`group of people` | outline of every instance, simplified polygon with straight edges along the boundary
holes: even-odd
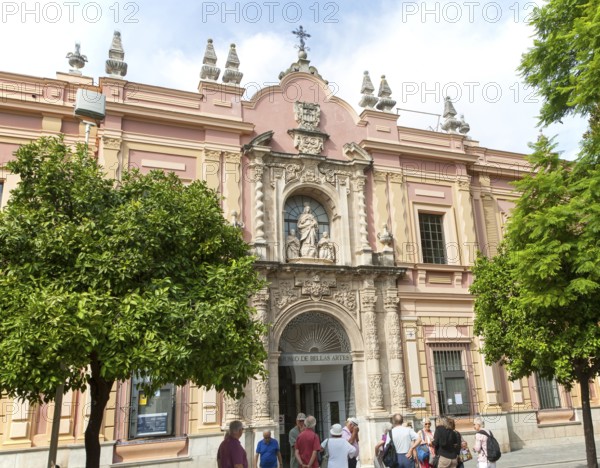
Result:
[[[343,428],[340,424],[333,424],[329,431],[329,437],[321,441],[319,437],[314,430],[317,422],[314,416],[307,416],[303,413],[299,413],[296,418],[296,426],[290,431],[289,442],[292,449],[290,464],[290,468],[320,468],[319,459],[328,458],[328,468],[356,468],[359,451],[359,421],[355,418],[349,418]]]
[[[395,414],[392,418],[392,423],[387,426],[381,440],[375,447],[375,457],[381,467],[384,468],[383,455],[390,444],[394,444],[398,468],[414,468],[416,462],[420,468],[431,468],[433,459],[438,456],[437,468],[459,468],[462,464],[461,452],[468,452],[467,444],[455,427],[455,421],[449,417],[440,417],[434,432],[431,428],[431,420],[423,419],[423,429],[416,433],[409,423],[405,423],[402,414]],[[359,454],[359,421],[352,417],[347,420],[345,426],[338,424],[331,425],[329,436],[322,441],[315,432],[316,417],[299,413],[296,418],[296,424],[289,434],[289,440],[291,451],[290,468],[319,468],[323,457],[328,460],[328,468],[356,468]],[[217,459],[218,468],[248,468],[246,453],[239,440],[243,432],[243,425],[241,421],[233,421],[218,450]],[[253,468],[282,468],[283,463],[278,441],[271,437],[271,431],[266,430],[256,448]],[[478,417],[474,419],[475,443],[473,450],[477,455],[477,468],[496,468],[496,463],[488,460],[486,452],[487,440],[490,433],[484,429],[485,425],[484,420]],[[429,457],[417,457],[420,451],[429,453]]]
[[[392,423],[387,426],[381,440],[375,447],[375,456],[380,466],[384,468],[383,456],[389,444],[393,442],[396,454],[398,468],[413,468],[418,464],[419,468],[431,468],[434,458],[438,455],[437,468],[454,468],[461,467],[466,454],[468,454],[468,445],[461,435],[455,428],[455,420],[449,417],[440,417],[434,432],[431,428],[431,422],[428,418],[423,420],[423,428],[417,434],[409,423],[404,423],[403,416],[396,413],[392,418]],[[490,433],[484,429],[485,423],[481,417],[474,418],[475,442],[473,450],[477,455],[477,468],[496,468],[496,463],[488,460],[486,452],[487,440]],[[424,454],[429,456],[418,457],[419,451]]]

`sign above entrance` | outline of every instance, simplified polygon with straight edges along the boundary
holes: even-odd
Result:
[[[300,366],[333,365],[345,365],[352,364],[351,353],[282,353],[279,359],[279,366],[293,366],[297,365]]]

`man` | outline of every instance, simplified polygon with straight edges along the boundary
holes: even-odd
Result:
[[[316,419],[312,416],[308,416],[305,421],[305,429],[301,432],[296,441],[295,448],[295,453],[299,468],[319,468],[317,454],[321,449],[319,437],[314,431],[316,424]]]
[[[256,453],[254,461],[254,468],[278,468],[282,468],[283,464],[280,450],[278,442],[276,439],[271,438],[271,431],[266,429],[263,433],[263,439],[257,444]],[[260,466],[258,463],[259,457],[260,455]]]
[[[352,417],[347,420],[345,427],[344,426],[342,433],[342,437],[347,441],[354,447],[356,451],[355,455],[351,456],[348,460],[348,468],[356,468],[357,464],[357,460],[359,453],[359,437],[358,439],[359,426],[358,428],[359,423],[357,418]]]
[[[395,414],[392,419],[393,426],[391,433],[391,437],[386,442],[386,447],[390,441],[394,443],[397,455],[398,464],[398,468],[413,468],[416,457],[416,452],[415,448],[420,444],[421,439],[417,433],[410,427],[403,426],[403,416],[399,414]]]
[[[289,442],[291,451],[290,464],[290,468],[299,468],[297,460],[295,454],[295,447],[296,441],[300,433],[305,429],[305,425],[306,415],[303,413],[298,413],[296,420],[296,426],[290,431],[289,436]]]
[[[217,460],[219,468],[248,468],[246,453],[239,440],[241,438],[243,431],[243,425],[241,421],[235,420],[230,423],[228,433],[222,443],[220,444],[217,455]]]

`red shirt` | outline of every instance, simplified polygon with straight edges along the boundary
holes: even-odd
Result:
[[[321,451],[321,445],[318,435],[311,429],[305,429],[297,438],[295,446],[298,451],[303,464],[308,464],[314,451]],[[310,468],[319,468],[318,458],[316,455],[312,467]]]
[[[220,462],[222,468],[234,468],[235,464],[240,464],[245,468],[249,467],[248,466],[245,450],[237,438],[227,436],[220,445],[218,451],[217,458]]]

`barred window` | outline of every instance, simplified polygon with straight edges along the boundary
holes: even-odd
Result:
[[[538,389],[539,401],[539,409],[552,409],[561,407],[561,403],[558,385],[554,378],[549,378],[536,374],[536,380]]]
[[[419,222],[423,260],[424,263],[443,264],[447,263],[445,248],[445,243],[443,231],[443,215],[426,213],[419,213]]]
[[[438,410],[440,415],[450,415],[457,416],[470,414],[470,391],[462,358],[463,350],[448,349],[446,350],[433,350],[433,355],[436,390],[436,394],[438,402]]]

